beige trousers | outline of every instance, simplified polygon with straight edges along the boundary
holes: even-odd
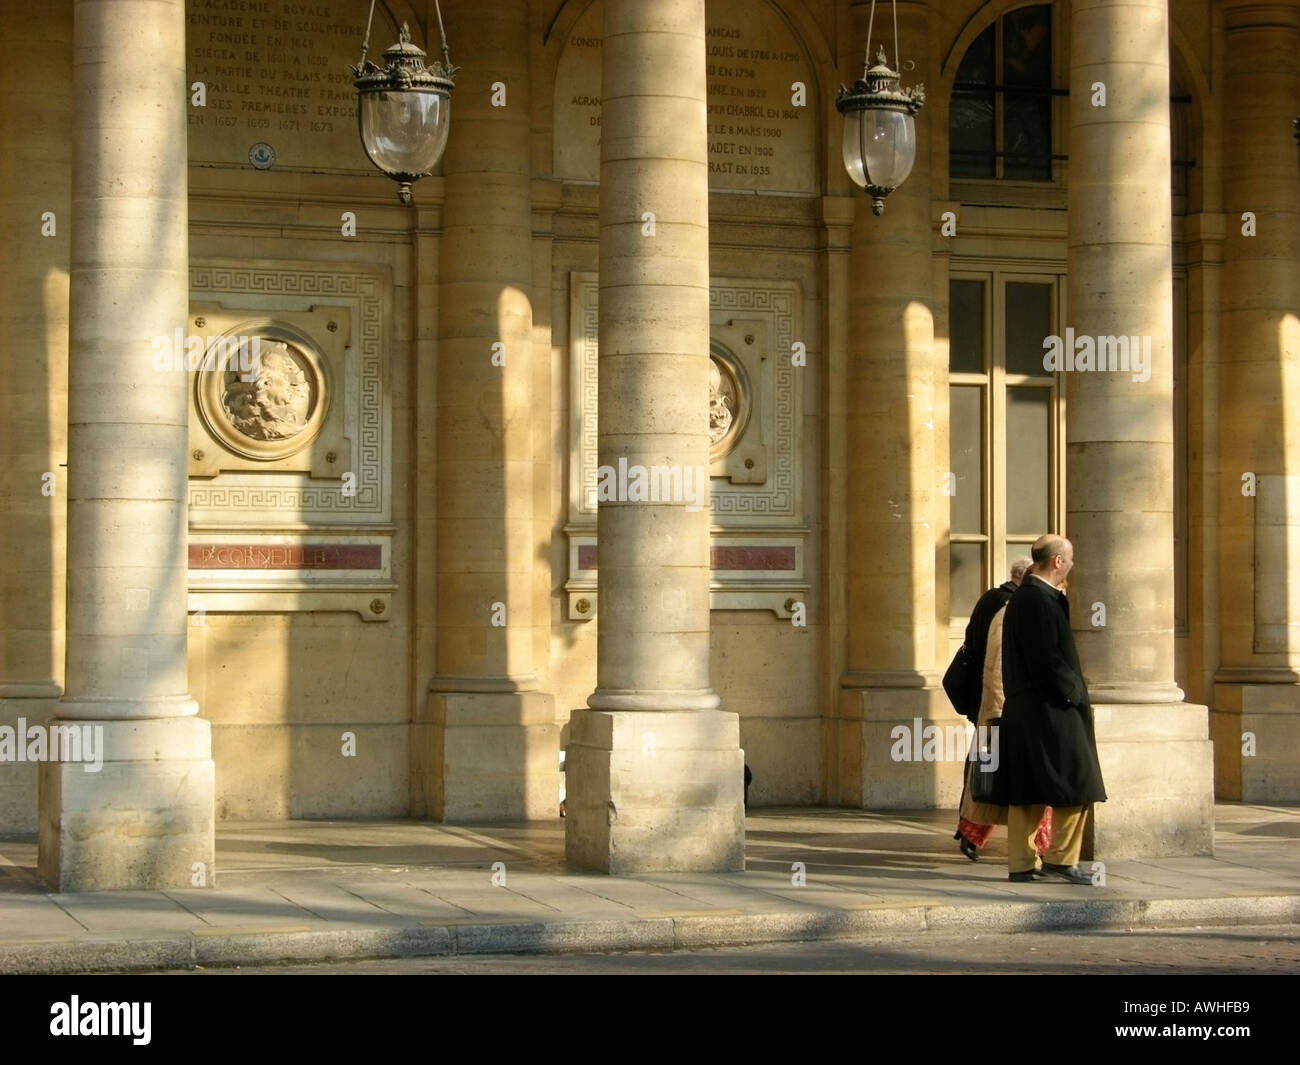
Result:
[[[1008,870],[1013,873],[1028,871],[1037,867],[1037,855],[1033,839],[1045,809],[1042,805],[1008,807]],[[1043,856],[1043,861],[1052,865],[1072,866],[1077,865],[1081,851],[1088,807],[1053,807],[1053,821],[1052,844]]]

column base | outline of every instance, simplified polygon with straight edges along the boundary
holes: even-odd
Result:
[[[565,824],[566,858],[579,867],[619,875],[664,871],[727,872],[744,870],[743,752],[739,745],[739,715],[721,711],[605,711],[581,709],[572,712],[566,758],[567,819]]]
[[[841,688],[837,710],[838,748],[838,793],[835,800],[841,805],[872,810],[951,808],[955,817],[962,790],[969,729],[967,720],[954,710],[941,687],[902,686]]]
[[[1219,798],[1247,802],[1300,802],[1300,686],[1293,683],[1216,683],[1214,689],[1214,707],[1211,713],[1211,732],[1214,742],[1214,774],[1216,794]]]
[[[43,762],[40,766],[38,864],[41,877],[57,892],[157,889],[214,885],[214,772],[209,721],[195,717],[121,720],[62,718],[50,724],[91,730],[103,764],[96,770],[92,762]]]
[[[524,692],[434,692],[429,694],[427,734],[427,804],[430,818],[446,822],[480,822],[558,819],[559,765],[559,728],[555,721],[553,696],[537,691]]]
[[[0,760],[0,835],[34,835],[38,828],[38,762],[16,761],[17,749],[14,761]],[[61,691],[59,685],[31,683],[23,684],[7,683],[0,686],[0,728],[14,729],[16,744],[25,726],[45,723],[51,718],[58,704]]]
[[[1094,805],[1090,844],[1085,842],[1084,856],[1103,859],[1212,855],[1214,820],[1213,746],[1209,740],[1207,707],[1173,701],[1165,704],[1098,704],[1093,707],[1099,760],[1109,800]]]

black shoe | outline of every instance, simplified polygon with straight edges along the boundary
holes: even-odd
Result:
[[[1044,879],[1041,870],[1035,868],[1030,870],[1019,872],[1009,872],[1008,876],[1008,880],[1014,882],[1035,882]]]
[[[1044,877],[1060,879],[1073,884],[1085,886],[1093,886],[1093,879],[1090,874],[1080,869],[1078,865],[1066,866],[1043,862],[1042,869]]]
[[[972,861],[979,861],[978,848],[963,837],[962,837],[959,844],[961,852],[965,856]]]

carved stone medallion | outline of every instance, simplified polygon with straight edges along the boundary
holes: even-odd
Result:
[[[744,432],[750,414],[751,398],[743,365],[719,345],[713,344],[711,352],[709,407],[710,458],[714,461],[727,454],[736,446]]]
[[[328,403],[326,380],[319,357],[307,343],[266,334],[241,339],[240,362],[202,371],[197,389],[198,407],[209,430],[229,449],[245,457],[270,461],[290,455],[307,446],[320,430]],[[261,358],[250,359],[246,353],[256,338]]]

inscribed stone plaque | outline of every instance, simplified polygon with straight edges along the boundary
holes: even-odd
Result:
[[[188,116],[189,159],[197,164],[249,167],[251,149],[266,144],[273,153],[272,169],[374,173],[359,140],[350,65],[358,62],[368,6],[348,0],[187,0],[187,80],[191,94]],[[369,55],[377,60],[398,34],[382,3],[376,6]],[[206,107],[193,106],[193,83],[205,85]],[[256,153],[260,169],[272,156],[262,148]]]
[[[807,57],[775,9],[760,0],[734,0],[708,4],[706,32],[709,184],[711,189],[816,194],[817,180],[815,77]],[[554,108],[554,172],[560,180],[599,181],[603,4],[596,0],[578,20],[565,43],[557,68]],[[804,87],[803,106],[795,104],[796,82]]]

